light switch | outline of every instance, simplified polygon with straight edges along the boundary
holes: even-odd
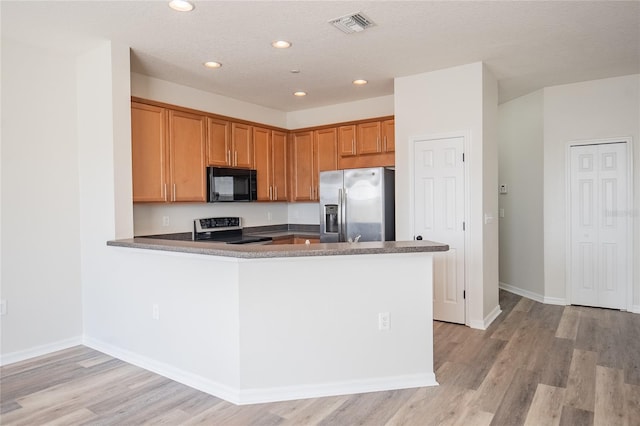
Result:
[[[500,208],[499,210],[499,214],[500,218],[504,218],[505,216],[504,208]]]

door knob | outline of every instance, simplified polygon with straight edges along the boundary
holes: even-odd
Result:
[[[418,240],[422,240],[423,239],[421,235],[419,235],[414,239]]]

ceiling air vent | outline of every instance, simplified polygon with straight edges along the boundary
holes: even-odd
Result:
[[[330,20],[329,23],[333,25],[344,33],[351,34],[351,33],[363,31],[363,30],[376,25],[373,21],[368,18],[362,13],[358,12],[358,13],[346,15],[345,16]]]

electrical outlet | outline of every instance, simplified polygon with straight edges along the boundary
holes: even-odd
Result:
[[[378,326],[379,330],[384,331],[388,331],[390,328],[390,316],[388,312],[383,312],[378,314]]]
[[[169,216],[163,216],[162,219],[162,226],[165,227],[169,226],[170,222]]]
[[[499,211],[499,216],[500,218],[504,218],[505,216],[505,212],[504,208],[500,208]]]
[[[159,309],[159,305],[157,304],[153,304],[152,309],[152,318],[155,320],[159,320],[160,314]]]
[[[269,222],[272,221],[272,214],[271,212],[267,212],[267,219]]]
[[[7,302],[5,299],[1,299],[0,302],[0,316],[3,316],[7,314]]]

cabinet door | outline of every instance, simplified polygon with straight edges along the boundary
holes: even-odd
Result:
[[[316,147],[316,172],[328,170],[337,170],[337,132],[336,128],[319,130],[315,131]],[[315,177],[315,182],[318,182],[318,177]]]
[[[170,184],[171,201],[206,201],[205,156],[206,130],[206,120],[205,116],[170,110],[169,115]]]
[[[272,170],[272,184],[273,188],[272,199],[276,201],[286,201],[288,196],[287,173],[287,138],[286,133],[277,131],[272,131],[271,140]]]
[[[272,165],[270,141],[271,132],[267,129],[257,127],[253,127],[254,162],[257,175],[257,196],[259,201],[267,201],[271,200],[273,196],[272,179]]]
[[[230,130],[230,124],[228,121],[211,118],[208,118],[207,147],[207,164],[211,166],[231,166]]]
[[[167,158],[168,154],[167,150],[166,123],[167,111],[163,108],[131,102],[132,158],[133,202],[160,202],[167,201],[166,194],[167,173],[168,165]]]
[[[314,199],[314,193],[315,183],[313,177],[314,168],[313,164],[314,160],[314,144],[312,131],[293,133],[293,142],[291,147],[292,155],[292,178],[291,176],[292,198],[293,201],[310,201]]]
[[[381,143],[380,138],[381,130],[380,122],[371,122],[357,125],[357,154],[375,154],[381,152]]]
[[[253,168],[254,164],[253,156],[252,137],[251,126],[238,123],[232,123],[232,164],[234,167],[245,168]]]
[[[348,126],[342,126],[338,127],[338,147],[340,156],[344,157],[347,156],[356,156],[356,125],[350,125]]]
[[[394,119],[389,119],[391,120],[386,120],[382,122],[383,152],[395,152],[395,123]]]

